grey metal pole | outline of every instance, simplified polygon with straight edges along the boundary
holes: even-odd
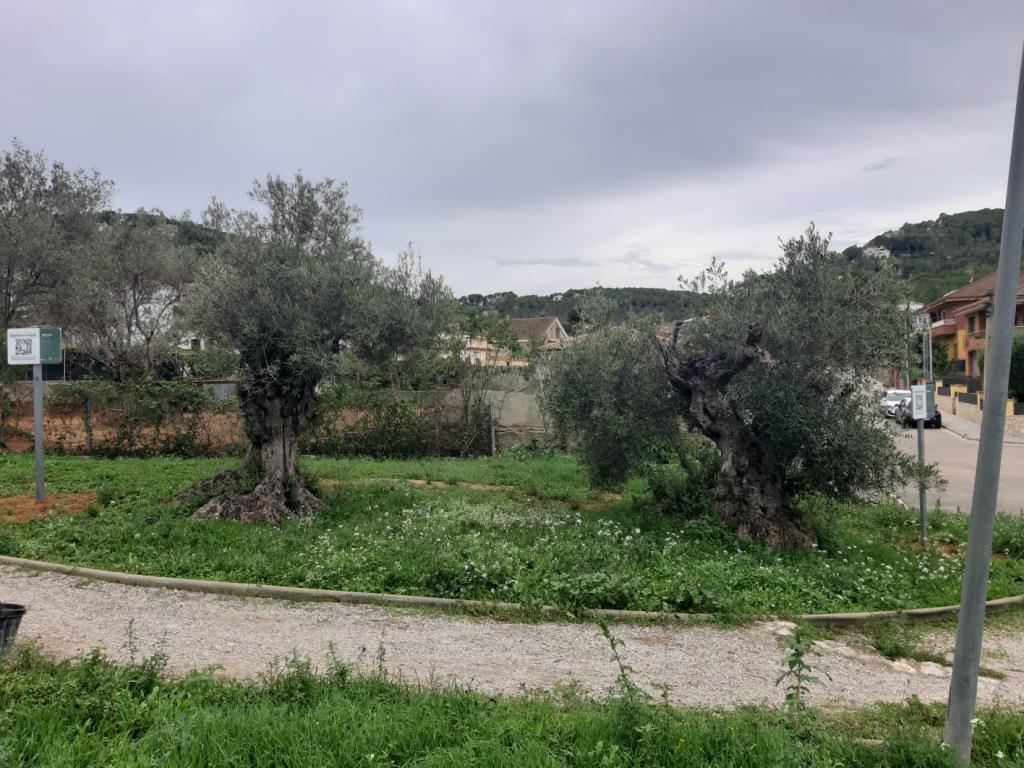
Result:
[[[911,386],[912,368],[911,370],[912,349],[912,340],[913,336],[912,323],[909,313],[909,308],[908,306],[907,327],[906,350],[906,371],[905,388],[909,390]]]
[[[489,405],[490,427],[490,432],[491,454],[492,456],[496,455],[496,432],[494,410],[494,405],[492,401]]]
[[[934,352],[932,335],[930,328],[927,331],[928,365],[928,378],[929,382],[934,382],[934,377],[933,354]]]
[[[36,501],[42,502],[45,496],[44,477],[43,402],[42,364],[33,364],[33,396],[34,430],[35,478]]]
[[[992,537],[1001,463],[1010,360],[1016,302],[1020,277],[1021,248],[1024,243],[1024,55],[1022,51],[1007,187],[993,317],[989,345],[990,354],[986,362],[986,400],[993,405],[983,411],[962,590],[944,739],[964,761],[970,761],[973,719],[975,715],[977,688],[991,552]]]
[[[920,541],[923,546],[927,543],[927,519],[926,496],[926,488],[923,474],[925,466],[924,419],[917,419],[917,437],[919,460],[919,465],[921,472],[921,477],[919,480],[919,515]]]

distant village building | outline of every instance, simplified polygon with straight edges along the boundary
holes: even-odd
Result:
[[[982,374],[982,355],[987,347],[997,273],[994,272],[961,288],[948,293],[925,308],[929,317],[934,348],[942,345],[955,372],[969,378],[980,378]],[[1018,288],[1014,326],[1024,327],[1024,279]]]
[[[528,357],[532,352],[558,350],[570,339],[560,320],[555,316],[544,317],[515,318],[510,321],[512,331],[517,343],[518,350],[512,350],[493,343],[484,338],[467,337],[463,349],[463,359],[483,365],[502,365],[506,367],[523,367],[529,363]]]

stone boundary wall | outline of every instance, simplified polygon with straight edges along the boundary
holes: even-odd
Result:
[[[955,385],[948,388],[951,395],[945,396],[936,392],[936,404],[941,412],[955,415],[976,424],[981,424],[983,412],[984,396],[982,392],[976,393],[977,403],[966,402],[958,398],[958,394],[967,391],[966,387]],[[1015,415],[1015,401],[1011,399],[1005,404],[1005,434],[1024,437],[1024,415]]]

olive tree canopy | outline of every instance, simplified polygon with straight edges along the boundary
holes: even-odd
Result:
[[[158,363],[178,347],[182,339],[176,313],[193,281],[200,256],[196,248],[177,243],[177,226],[157,211],[140,210],[131,214],[107,212],[88,243],[78,250],[73,278],[51,296],[52,318],[64,327],[76,348],[87,353],[102,364],[107,373],[116,380],[146,380],[155,376]]]
[[[201,267],[186,304],[186,317],[195,331],[219,345],[239,351],[239,394],[246,427],[252,446],[242,470],[256,475],[259,483],[250,494],[231,492],[215,497],[198,510],[197,515],[272,522],[314,510],[320,503],[305,487],[296,469],[298,439],[314,413],[317,385],[335,371],[346,354],[398,355],[432,333],[444,314],[436,308],[450,297],[442,282],[405,258],[392,270],[376,259],[359,232],[360,211],[348,201],[346,186],[328,179],[314,183],[298,174],[290,181],[275,176],[254,184],[250,197],[263,208],[258,211],[233,211],[214,201],[206,212],[205,225],[225,234],[214,255]],[[394,327],[393,318],[401,316],[402,328]]]
[[[97,234],[99,214],[109,201],[113,185],[94,171],[68,168],[60,162],[49,163],[42,153],[34,153],[16,141],[0,155],[0,323],[5,328],[22,323],[40,324],[53,321],[51,301],[69,285],[73,284],[82,250]]]
[[[717,515],[741,535],[777,544],[796,544],[811,539],[791,500],[805,491],[847,498],[890,490],[913,470],[911,461],[895,446],[890,427],[881,420],[871,382],[880,369],[896,362],[905,343],[906,321],[901,281],[888,262],[853,263],[829,248],[829,239],[811,226],[804,235],[785,242],[775,268],[763,274],[749,272],[735,282],[718,263],[682,286],[700,292],[703,304],[699,317],[678,320],[666,334],[599,330],[575,343],[571,353],[552,360],[545,399],[555,425],[575,436],[579,445],[605,446],[617,436],[614,428],[604,436],[594,431],[621,424],[620,459],[627,464],[644,457],[644,445],[663,440],[683,423],[716,444],[721,460],[715,496]],[[593,466],[592,449],[583,448],[583,458]],[[596,354],[611,344],[615,353]]]

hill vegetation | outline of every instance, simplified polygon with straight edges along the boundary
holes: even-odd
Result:
[[[934,220],[906,224],[874,237],[863,246],[852,246],[843,252],[851,260],[876,258],[869,249],[881,247],[890,251],[902,275],[908,282],[909,295],[911,299],[927,303],[997,269],[1003,214],[999,207],[951,214],[942,213]]]
[[[579,319],[579,308],[587,296],[599,292],[615,303],[622,319],[633,316],[642,317],[651,317],[667,321],[689,318],[695,313],[699,300],[693,292],[655,288],[626,287],[622,288],[599,288],[577,289],[546,295],[518,295],[511,291],[488,294],[471,294],[460,299],[463,303],[500,316],[513,318],[554,315],[558,317],[569,332]]]
[[[885,248],[890,252],[902,277],[907,280],[909,299],[926,303],[991,272],[997,268],[1003,215],[1002,208],[987,208],[952,214],[941,213],[935,220],[909,223],[876,236],[863,245],[852,245],[842,252],[851,261],[871,261],[879,258],[878,248]],[[588,294],[601,291],[616,303],[621,320],[631,316],[653,317],[667,321],[692,317],[701,302],[695,293],[661,288],[624,287],[576,289],[545,295],[519,295],[510,291],[487,294],[471,294],[460,298],[463,303],[502,317],[558,316],[569,332],[579,317],[579,305]]]

